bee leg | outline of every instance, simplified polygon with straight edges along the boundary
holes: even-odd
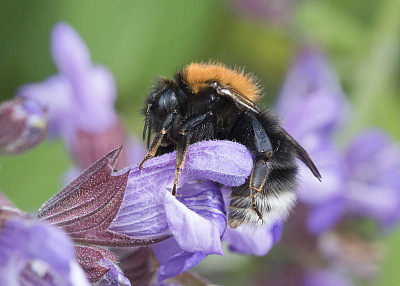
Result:
[[[177,147],[176,163],[175,176],[172,192],[172,196],[177,196],[176,192],[179,179],[179,177],[183,168],[186,155],[190,140],[191,136],[183,135],[181,135]]]
[[[169,131],[176,116],[176,112],[171,112],[166,115],[166,116],[161,126],[161,131],[156,133],[154,138],[146,155],[143,159],[139,165],[139,169],[143,170],[143,164],[149,159],[153,158],[155,155],[160,145],[165,134]]]
[[[155,155],[157,151],[166,132],[165,130],[161,130],[161,132],[156,133],[154,138],[146,155],[140,163],[139,165],[139,169],[142,170],[143,168],[143,164],[149,159],[153,158]]]
[[[259,211],[256,206],[256,198],[257,194],[261,192],[264,186],[268,179],[271,170],[271,166],[270,159],[273,154],[273,150],[272,145],[266,133],[264,128],[252,113],[248,113],[252,126],[254,134],[255,154],[255,158],[249,184],[252,208],[257,213],[258,217],[262,220],[262,215]]]
[[[180,134],[185,135],[190,131],[194,129],[197,126],[203,123],[208,121],[212,118],[213,114],[213,112],[211,111],[209,111],[203,114],[196,114],[191,116],[187,119],[185,121],[181,126],[180,129]]]
[[[196,114],[186,119],[181,126],[179,132],[181,135],[177,147],[176,165],[175,176],[172,192],[172,195],[176,196],[176,191],[180,174],[183,168],[186,155],[188,147],[190,143],[190,140],[192,136],[193,129],[197,126],[209,120],[213,114],[211,110],[207,112],[202,114]]]
[[[268,178],[271,168],[271,164],[268,160],[267,158],[258,158],[254,162],[249,184],[251,203],[253,210],[255,211],[261,221],[263,219],[262,215],[259,211],[256,206],[256,198],[257,194],[261,193],[262,190]]]

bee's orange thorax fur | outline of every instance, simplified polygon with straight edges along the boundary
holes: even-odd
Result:
[[[256,102],[261,96],[261,90],[254,76],[250,74],[246,74],[242,69],[235,69],[233,70],[228,68],[222,64],[218,63],[202,64],[204,63],[190,63],[183,71],[183,73],[187,82],[192,89],[194,93],[198,92],[212,81],[216,81],[224,87],[238,92],[250,100]]]

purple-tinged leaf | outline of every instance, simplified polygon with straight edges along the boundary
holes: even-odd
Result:
[[[119,262],[118,257],[109,251],[104,249],[100,247],[92,246],[79,245],[75,245],[75,254],[78,262],[81,266],[85,272],[90,282],[97,286],[107,286],[130,285],[129,280],[125,277],[120,269],[117,265]]]
[[[120,207],[124,195],[129,174],[129,169],[117,173],[113,173],[113,167],[122,148],[117,148],[92,165],[79,177],[72,182],[65,188],[42,206],[38,213],[38,217],[46,220],[60,227],[64,228],[73,240],[80,243],[111,246],[134,246],[150,244],[152,239],[144,240],[136,239],[123,234],[110,231],[107,229],[117,213]]]
[[[96,282],[100,280],[110,269],[101,265],[100,262],[105,259],[109,260],[117,264],[118,259],[115,255],[108,251],[100,247],[92,246],[79,245],[75,245],[75,253],[77,261],[85,272],[90,282]]]

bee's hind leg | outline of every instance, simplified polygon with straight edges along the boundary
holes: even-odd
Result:
[[[248,113],[252,126],[254,134],[255,153],[255,157],[253,165],[253,169],[251,175],[249,185],[251,201],[252,208],[257,214],[260,220],[263,219],[262,215],[257,208],[256,203],[256,199],[257,195],[261,192],[264,186],[268,179],[271,169],[271,165],[270,158],[272,157],[273,153],[272,145],[263,127],[253,114]]]

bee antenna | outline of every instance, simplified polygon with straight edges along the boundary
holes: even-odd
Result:
[[[146,115],[144,127],[143,131],[143,135],[142,136],[144,142],[146,138],[146,135],[149,124],[150,114],[150,110],[152,105],[151,103],[147,105]],[[149,134],[150,136],[150,132],[149,130]]]

